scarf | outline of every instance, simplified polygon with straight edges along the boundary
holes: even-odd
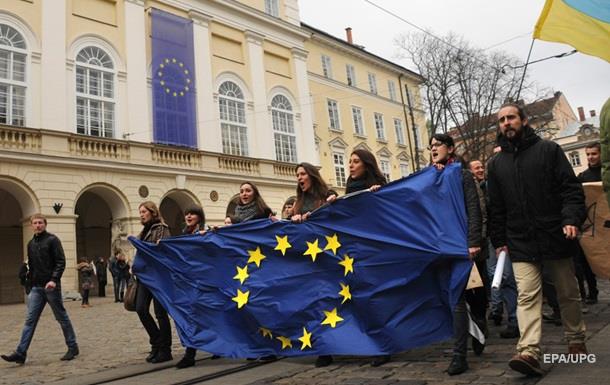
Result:
[[[368,186],[365,180],[352,179],[350,178],[347,183],[345,193],[348,194],[350,193],[359,191],[364,190],[370,187],[371,186]]]
[[[237,205],[235,209],[235,217],[239,222],[243,222],[248,220],[254,217],[258,214],[258,207],[255,200],[250,203],[245,205]]]

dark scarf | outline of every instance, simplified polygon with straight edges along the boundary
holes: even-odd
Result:
[[[251,203],[244,205],[237,205],[235,209],[235,213],[234,215],[238,222],[243,222],[248,220],[254,217],[258,214],[258,207],[254,199]]]
[[[140,240],[144,240],[146,236],[153,226],[154,225],[160,222],[160,220],[158,219],[152,219],[152,220],[144,224],[144,227],[138,237]]]
[[[346,194],[359,191],[364,190],[370,187],[366,182],[364,179],[353,179],[349,178],[346,185]]]
[[[524,150],[531,146],[542,139],[537,135],[532,127],[528,125],[522,127],[521,135],[517,138],[510,140],[502,134],[498,139],[498,143],[501,147],[503,152],[519,152]]]
[[[182,229],[182,234],[193,234],[197,233],[202,230],[203,230],[204,225],[200,223],[198,223],[193,227],[185,226],[183,230]]]

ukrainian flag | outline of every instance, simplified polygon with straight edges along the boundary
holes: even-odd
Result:
[[[535,28],[534,37],[543,40],[569,44],[581,52],[599,57],[610,62],[610,0],[547,0]]]

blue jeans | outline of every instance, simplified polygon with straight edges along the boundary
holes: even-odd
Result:
[[[26,356],[38,322],[46,303],[49,303],[56,319],[59,323],[63,332],[66,344],[70,348],[76,348],[77,346],[75,333],[67,312],[63,305],[63,301],[61,293],[61,289],[58,285],[54,290],[47,291],[42,287],[33,287],[28,296],[27,315],[22,333],[21,339],[16,351],[19,355]]]
[[[506,256],[502,278],[502,282],[499,290],[491,288],[491,312],[495,314],[502,314],[503,304],[507,312],[507,325],[510,327],[517,327],[517,319],[516,315],[517,301],[517,288],[511,262],[509,256]],[[487,268],[490,281],[494,279],[493,278],[497,262],[497,258],[494,247],[489,242],[489,258],[487,264]]]

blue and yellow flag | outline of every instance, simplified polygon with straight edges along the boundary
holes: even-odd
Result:
[[[542,40],[565,43],[571,45],[580,52],[599,57],[610,62],[610,0],[547,0],[535,28],[534,37]]]
[[[258,220],[230,226],[205,234],[164,239],[157,245],[130,239],[138,251],[133,268],[141,283],[149,287],[175,321],[182,343],[186,346],[229,357],[258,357],[272,354],[284,356],[327,354],[371,355],[394,353],[448,339],[452,336],[452,309],[464,289],[472,265],[467,256],[467,224],[459,165],[451,165],[441,172],[431,167],[410,177],[388,184],[376,193],[360,192],[315,211],[307,222],[299,224],[284,221]]]

